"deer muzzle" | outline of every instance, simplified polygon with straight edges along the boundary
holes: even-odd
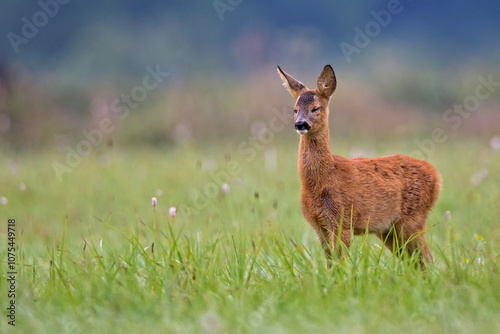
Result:
[[[297,121],[295,124],[295,128],[299,134],[303,134],[307,133],[310,128],[311,128],[309,124],[305,121]]]

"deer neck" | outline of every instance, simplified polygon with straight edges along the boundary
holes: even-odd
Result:
[[[332,156],[329,144],[329,135],[328,126],[326,123],[323,128],[312,134],[301,135],[299,146],[299,155],[298,164],[300,177],[304,188],[316,187],[321,184],[321,181],[325,179],[331,169],[331,164],[333,163]]]

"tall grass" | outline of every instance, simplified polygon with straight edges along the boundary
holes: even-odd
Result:
[[[265,169],[261,153],[229,182],[230,191],[207,198],[208,204],[196,212],[187,209],[194,204],[189,192],[213,181],[210,172],[202,168],[204,159],[211,159],[222,169],[227,159],[227,151],[217,146],[200,150],[189,148],[164,151],[153,150],[101,152],[106,158],[92,156],[58,183],[50,164],[56,156],[46,153],[0,160],[3,168],[16,163],[19,171],[1,180],[9,203],[2,207],[2,217],[15,217],[18,225],[17,243],[18,247],[17,326],[13,329],[4,318],[0,323],[1,332],[38,333],[107,333],[159,331],[169,333],[307,333],[316,331],[350,333],[420,332],[459,333],[499,331],[500,299],[498,224],[500,196],[498,171],[500,155],[490,150],[485,161],[479,157],[487,148],[487,141],[445,143],[431,159],[443,175],[444,186],[441,198],[429,219],[428,237],[435,262],[423,276],[415,265],[416,258],[397,259],[373,236],[355,237],[350,250],[329,269],[318,240],[301,215],[299,204],[300,185],[296,169],[296,146],[278,142],[278,170]],[[392,144],[383,149],[375,147],[376,155],[410,151],[408,143]],[[490,171],[488,178],[478,185],[470,183],[470,176],[484,166]],[[0,299],[6,301],[6,265],[1,263]],[[339,142],[335,149],[346,156],[350,146]],[[169,206],[183,207],[174,218],[169,215]],[[158,207],[151,207],[152,196],[158,197]],[[27,184],[25,192],[18,189],[21,182]],[[0,252],[5,260],[6,247],[2,246]],[[2,240],[6,240],[6,231],[1,229]],[[451,218],[447,220],[444,213],[451,211]]]

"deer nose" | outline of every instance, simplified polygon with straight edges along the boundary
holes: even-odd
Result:
[[[310,129],[310,125],[306,122],[302,121],[295,123],[295,129],[299,131],[308,131]]]

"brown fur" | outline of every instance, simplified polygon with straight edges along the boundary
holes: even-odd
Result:
[[[399,154],[385,157],[348,159],[332,154],[329,147],[328,110],[329,100],[336,87],[336,79],[331,65],[326,65],[318,79],[317,88],[310,90],[278,67],[278,71],[288,89],[297,100],[295,108],[295,122],[308,122],[310,129],[300,136],[298,167],[302,185],[301,197],[302,211],[305,218],[317,233],[327,257],[331,259],[331,249],[335,249],[336,237],[340,239],[348,249],[350,245],[351,233],[357,235],[367,232],[377,234],[390,250],[399,254],[404,244],[410,255],[419,250],[421,268],[425,271],[425,261],[431,261],[432,257],[424,237],[427,216],[438,198],[441,186],[441,181],[438,171],[429,163]],[[343,249],[338,246],[338,257]],[[338,226],[343,218],[342,227]]]

